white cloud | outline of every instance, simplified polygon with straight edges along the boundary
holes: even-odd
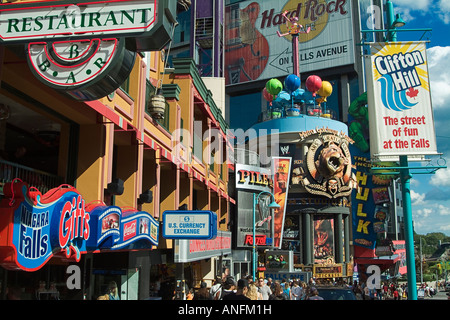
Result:
[[[416,179],[411,179],[410,182],[411,187],[416,187],[420,186],[420,181]]]
[[[450,12],[450,1],[446,0],[440,0],[439,3],[439,8],[443,11],[445,11]]]
[[[440,215],[450,215],[450,208],[445,206],[441,204],[438,207],[438,211]]]
[[[411,5],[412,1],[410,0],[394,0],[394,13],[400,13],[405,21],[412,21],[416,19],[419,19],[428,13],[432,13],[446,24],[450,23],[450,0],[415,0],[413,6]]]
[[[433,175],[432,176],[430,180],[430,184],[437,187],[446,187],[450,186],[450,169],[448,168],[446,169],[440,169]]]
[[[427,218],[433,211],[434,210],[427,208],[422,209],[416,210],[416,215],[421,217],[422,218]]]
[[[439,230],[443,231],[444,233],[450,231],[450,224],[446,224],[448,225],[441,225],[439,228]]]
[[[431,5],[432,0],[415,0],[414,3],[414,10],[418,10],[425,11],[429,9]],[[411,8],[411,0],[395,0],[394,3],[394,9],[398,7],[399,9],[410,8]],[[442,2],[449,1],[447,0],[442,0]]]
[[[415,190],[410,190],[411,200],[411,204],[419,206],[419,205],[423,205],[425,204],[424,197],[425,199],[425,194],[421,194],[414,191]]]
[[[450,1],[448,0],[440,0],[438,5],[439,7],[439,14],[438,12],[439,17],[445,24],[449,24],[450,22]]]
[[[446,107],[448,102],[450,98],[450,74],[441,71],[446,70],[450,70],[450,46],[446,47],[435,46],[428,49],[427,50],[428,65],[430,82],[431,84],[431,93],[433,105],[433,109],[437,110],[437,109]]]

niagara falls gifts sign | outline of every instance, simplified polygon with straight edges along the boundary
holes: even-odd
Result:
[[[14,270],[37,271],[55,256],[79,262],[82,254],[89,252],[98,252],[102,250],[123,250],[150,249],[152,245],[158,245],[159,231],[159,224],[148,212],[140,211],[126,211],[119,207],[113,206],[107,206],[101,203],[85,204],[85,200],[75,188],[68,186],[62,186],[50,190],[43,195],[23,182],[12,182],[4,184],[4,197],[0,202],[0,265],[5,268]]]
[[[371,55],[366,58],[368,107],[370,123],[370,147],[373,159],[390,160],[401,155],[418,156],[437,154],[433,114],[431,103],[425,42],[399,42],[397,43],[379,43],[371,44]]]

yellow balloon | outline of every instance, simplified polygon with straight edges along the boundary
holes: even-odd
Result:
[[[326,98],[327,97],[331,95],[333,89],[331,83],[327,81],[322,81],[322,85],[320,89],[319,89],[317,93],[322,97],[324,97],[325,99],[324,101],[326,101]]]

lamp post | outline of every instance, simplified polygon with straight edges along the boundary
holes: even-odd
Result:
[[[405,236],[406,258],[407,269],[408,291],[408,300],[417,300],[416,269],[415,265],[414,250],[413,225],[412,218],[411,198],[410,189],[410,179],[412,178],[409,168],[407,155],[399,155],[400,165],[400,179],[402,187],[403,210],[405,225]],[[394,13],[392,1],[386,0],[386,12],[388,28],[388,41],[397,41],[397,35],[396,28],[404,26],[405,22],[401,19],[399,13],[394,20]]]
[[[387,2],[386,0],[386,5],[387,27],[388,32],[387,36],[387,40],[390,41],[397,41],[397,35],[396,28],[401,27],[402,27],[406,24],[404,20],[401,18],[399,14],[395,15],[395,20],[394,17],[394,13],[393,6],[392,2],[388,0]]]
[[[267,191],[262,191],[256,196],[255,192],[254,194],[253,192],[253,227],[252,256],[253,263],[252,264],[252,272],[253,280],[256,281],[256,273],[257,265],[256,244],[256,206],[259,199],[260,195],[266,193],[273,197],[273,200],[268,207],[271,210],[281,207],[275,201],[275,197],[271,192]],[[272,227],[273,225],[273,217],[272,215],[271,221]],[[272,233],[273,231],[273,226],[272,228]]]

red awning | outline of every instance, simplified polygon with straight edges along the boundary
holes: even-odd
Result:
[[[401,256],[396,254],[391,256],[386,256],[367,258],[356,258],[355,261],[358,264],[375,264],[380,265],[393,264],[400,260]]]

